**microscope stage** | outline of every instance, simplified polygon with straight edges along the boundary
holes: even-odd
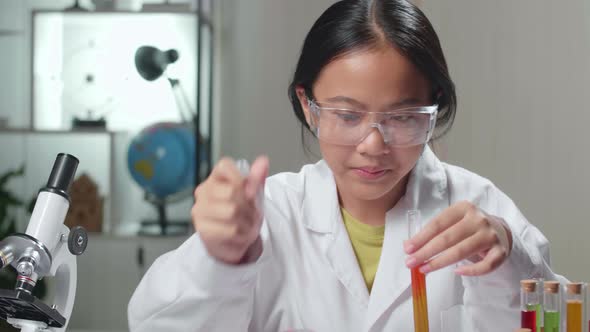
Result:
[[[12,290],[0,289],[0,318],[7,320],[7,318],[11,318],[44,322],[50,327],[60,327],[64,326],[66,319],[55,309],[53,309],[32,295],[25,292]]]

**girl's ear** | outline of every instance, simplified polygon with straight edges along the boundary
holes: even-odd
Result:
[[[305,117],[307,123],[310,128],[313,128],[313,123],[311,117],[311,113],[310,109],[309,100],[307,96],[304,88],[300,86],[296,86],[296,92],[299,102],[304,113]]]

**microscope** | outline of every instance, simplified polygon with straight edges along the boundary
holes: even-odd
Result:
[[[76,257],[85,251],[88,241],[88,235],[82,227],[75,227],[70,230],[64,223],[65,218],[70,204],[68,192],[74,178],[79,161],[72,155],[59,153],[55,161],[46,186],[39,193],[26,232],[11,235],[0,241],[0,270],[10,265],[16,269],[17,277],[14,290],[0,289],[0,317],[15,327],[27,332],[48,331],[52,332],[65,331],[73,308],[77,281],[77,272]],[[36,283],[44,277],[54,277],[55,291],[53,302],[50,306],[31,294]]]

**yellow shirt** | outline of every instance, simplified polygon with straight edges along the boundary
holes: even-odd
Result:
[[[385,226],[373,226],[362,223],[350,215],[347,211],[342,208],[341,210],[344,224],[346,228],[361,271],[369,291],[371,292],[372,287],[377,270],[383,245]]]

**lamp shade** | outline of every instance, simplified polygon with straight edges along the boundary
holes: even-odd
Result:
[[[177,51],[173,49],[162,51],[155,47],[151,46],[140,46],[135,53],[135,65],[138,72],[145,80],[152,81],[158,79],[165,71],[168,65],[177,61],[179,57],[179,55]]]

